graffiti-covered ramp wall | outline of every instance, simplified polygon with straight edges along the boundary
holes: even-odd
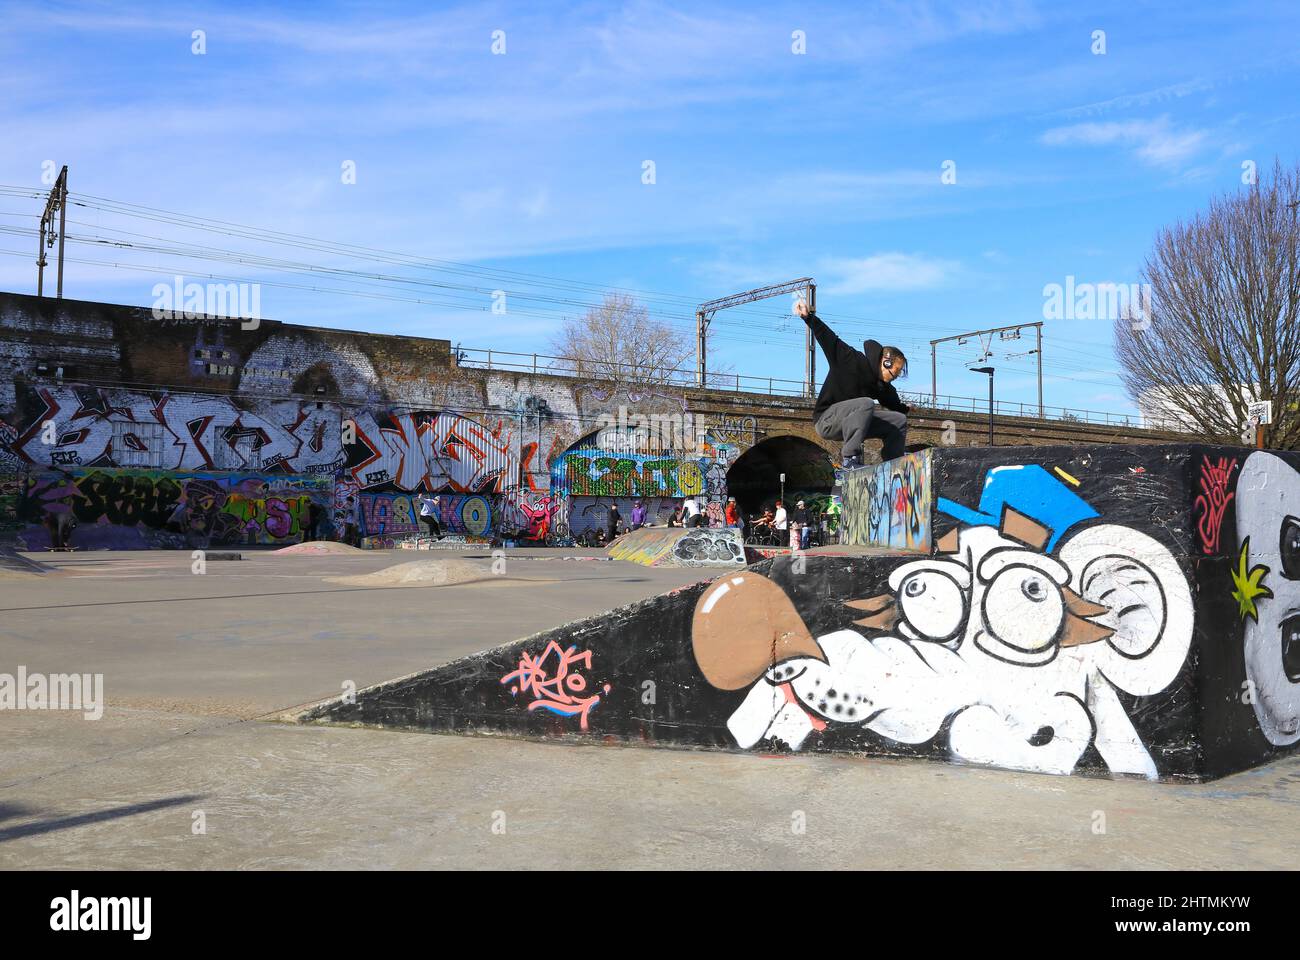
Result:
[[[781,557],[508,645],[308,711],[307,720],[726,749],[807,751],[918,757],[1054,774],[1080,773],[1168,780],[1204,780],[1265,762],[1300,742],[1300,626],[1300,455],[1182,446],[1132,450],[1117,448],[1022,448],[933,454],[932,546],[923,553]]]

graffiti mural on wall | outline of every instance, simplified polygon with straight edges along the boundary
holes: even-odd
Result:
[[[612,452],[590,449],[567,452],[560,462],[553,485],[562,486],[570,496],[621,497],[679,497],[696,496],[705,491],[708,463],[692,459]]]
[[[589,713],[602,701],[599,693],[585,694],[589,682],[581,671],[592,669],[592,654],[590,650],[579,653],[573,644],[564,650],[553,640],[539,656],[534,657],[526,651],[522,652],[517,668],[500,679],[502,685],[510,685],[510,693],[517,697],[521,694],[532,698],[527,708],[530,712],[541,709],[566,717],[579,716],[581,730],[587,730]],[[601,688],[607,695],[611,688],[607,682]]]
[[[343,462],[338,415],[307,402],[279,401],[261,404],[258,413],[241,407],[228,397],[162,394],[150,395],[85,387],[56,387],[35,390],[41,406],[23,433],[12,441],[13,452],[28,464],[59,467],[129,466],[132,454],[151,449],[157,453],[157,468],[172,470],[251,470],[296,473],[331,473]],[[55,443],[45,442],[52,423]]]
[[[1199,484],[1200,493],[1193,503],[1199,517],[1197,527],[1203,550],[1206,554],[1218,553],[1222,519],[1235,494],[1229,490],[1233,475],[1239,466],[1237,458],[1220,457],[1214,462],[1207,456],[1202,456],[1200,469]]]
[[[23,462],[12,448],[19,436],[17,429],[0,419],[0,475],[14,475],[22,468]]]
[[[699,598],[693,619],[692,644],[698,667],[715,688],[749,691],[727,724],[738,745],[747,748],[767,739],[799,749],[810,734],[836,725],[855,724],[897,744],[925,744],[946,729],[946,748],[954,759],[1033,771],[1070,773],[1091,744],[1112,772],[1157,777],[1157,769],[1118,692],[1144,697],[1164,690],[1182,670],[1192,638],[1193,612],[1190,586],[1170,550],[1139,530],[1102,522],[1090,504],[1038,465],[995,468],[988,473],[977,508],[939,498],[937,507],[960,524],[938,542],[936,555],[900,564],[890,572],[884,594],[850,602],[859,630],[839,630],[814,639],[783,589],[754,572],[724,577]]]
[[[697,528],[689,530],[674,543],[672,550],[672,558],[675,563],[686,566],[706,566],[729,565],[744,566],[746,562],[745,548],[740,531],[733,529],[712,529]]]
[[[1261,731],[1273,746],[1283,746],[1300,742],[1300,473],[1280,458],[1264,451],[1249,454],[1238,477],[1236,505],[1236,529],[1239,545],[1239,560],[1233,573],[1234,593],[1244,628],[1244,658],[1253,706]]]
[[[716,447],[726,446],[738,449],[751,447],[755,444],[757,437],[757,419],[752,416],[733,416],[720,415],[711,418],[705,422],[707,443]]]
[[[172,471],[95,470],[42,473],[28,478],[18,512],[24,524],[20,537],[27,549],[41,549],[50,543],[44,522],[47,515],[71,512],[78,522],[71,543],[86,548],[142,548],[154,546],[184,546],[193,541],[220,544],[253,543],[292,543],[301,540],[309,527],[309,506],[313,500],[327,506],[330,493],[329,479],[312,476],[182,473]]]
[[[513,452],[513,434],[502,419],[490,427],[460,414],[433,412],[372,415],[366,412],[355,417],[355,442],[347,445],[347,470],[363,488],[384,487],[405,491],[423,490],[470,493],[507,491],[521,485],[521,457]],[[525,448],[525,456],[531,456],[532,448]]]
[[[518,532],[530,537],[540,536],[559,519],[563,500],[537,488],[535,465],[537,442],[520,443],[508,419],[485,417],[486,423],[460,414],[446,413],[409,413],[379,416],[358,415],[355,420],[355,443],[346,444],[347,466],[344,475],[366,491],[426,491],[440,493],[490,495],[492,514],[466,517],[455,513],[448,516],[448,523],[460,521],[468,535],[485,536],[494,530]],[[475,533],[473,527],[482,526],[483,533]],[[453,505],[468,502],[452,499]]]
[[[858,545],[885,546],[928,551],[931,543],[930,522],[932,507],[932,476],[930,450],[883,462],[877,467],[846,471],[843,483],[843,542]]]
[[[25,478],[22,474],[12,473],[0,473],[0,533],[11,533],[20,528],[19,509],[25,484]]]
[[[361,493],[360,497],[361,505],[361,536],[368,537],[398,538],[427,532],[427,527],[419,520],[420,506],[413,494],[389,493]],[[445,534],[462,534],[478,538],[490,537],[494,530],[491,502],[482,495],[438,494],[437,519]]]

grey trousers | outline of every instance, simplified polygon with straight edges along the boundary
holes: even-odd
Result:
[[[906,441],[907,419],[904,414],[884,408],[872,399],[863,397],[836,403],[827,408],[815,423],[815,431],[821,438],[842,441],[842,457],[861,457],[864,438],[869,437],[882,439],[881,460],[893,459],[903,454]]]

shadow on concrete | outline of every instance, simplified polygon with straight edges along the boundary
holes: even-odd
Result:
[[[171,798],[128,805],[91,813],[57,818],[0,829],[0,842],[29,837],[150,812],[200,800],[203,795],[185,795]],[[27,812],[17,806],[0,805],[0,820],[23,815]]]
[[[31,815],[35,813],[35,809],[18,804],[0,802],[0,821],[10,820]]]

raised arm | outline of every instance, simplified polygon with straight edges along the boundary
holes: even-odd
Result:
[[[841,358],[843,352],[851,352],[852,348],[845,344],[815,313],[810,311],[807,304],[803,300],[796,303],[795,312],[811,329],[816,340],[830,364],[836,364]]]

